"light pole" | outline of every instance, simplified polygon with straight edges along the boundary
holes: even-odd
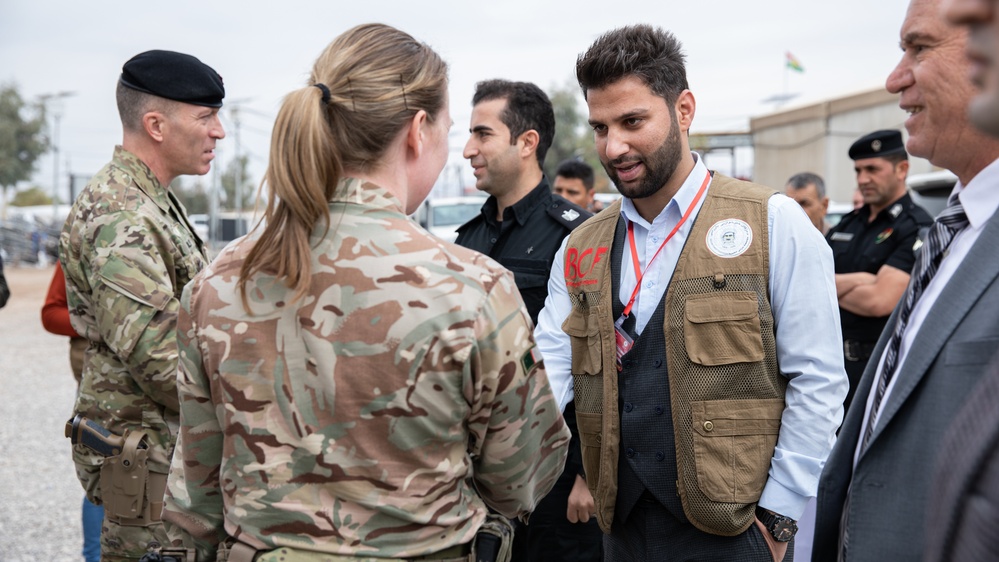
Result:
[[[234,124],[234,146],[235,156],[233,172],[234,190],[236,221],[235,236],[241,236],[245,234],[243,226],[243,210],[242,206],[243,202],[242,181],[242,155],[240,149],[240,104],[233,104],[230,109],[231,116]]]
[[[52,139],[51,137],[53,156],[53,175],[52,196],[53,200],[52,215],[52,222],[55,223],[57,219],[59,167],[59,125],[62,114],[63,105],[62,100],[68,97],[75,95],[75,92],[69,91],[63,91],[58,93],[40,95],[39,98],[48,111],[51,103],[53,120]]]
[[[233,124],[234,150],[234,157],[232,161],[233,171],[233,193],[235,201],[230,202],[236,214],[234,236],[244,236],[247,231],[243,216],[243,174],[244,170],[243,163],[244,156],[241,151],[241,116],[244,109],[253,112],[242,106],[253,99],[246,97],[229,101],[226,105]]]

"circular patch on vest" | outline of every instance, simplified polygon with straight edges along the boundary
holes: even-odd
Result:
[[[709,250],[714,254],[723,258],[731,258],[739,256],[749,249],[753,239],[753,231],[749,224],[739,219],[732,218],[719,221],[710,227],[706,236],[706,243]]]

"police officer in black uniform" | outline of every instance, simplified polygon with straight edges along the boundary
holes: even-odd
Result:
[[[921,238],[934,219],[924,210],[914,203],[907,191],[905,182],[909,165],[901,134],[898,130],[879,130],[858,139],[848,151],[854,162],[858,185],[865,205],[845,216],[825,237],[833,249],[844,342],[845,364],[851,387],[844,405],[849,408],[856,387],[889,316],[905,290]]]
[[[542,90],[532,83],[491,80],[478,83],[474,96],[469,139],[463,152],[475,171],[477,189],[490,195],[478,215],[459,228],[456,243],[488,255],[512,272],[531,319],[535,324],[547,296],[547,284],[555,254],[570,231],[592,215],[588,211],[553,193],[541,167],[554,136],[555,120],[552,105]],[[516,522],[512,559],[525,562],[557,562],[561,561],[596,562],[602,560],[602,535],[592,514],[593,504],[584,480],[580,445],[573,405],[570,401],[563,414],[572,434],[566,466],[551,492],[541,501],[532,514],[529,526]],[[574,489],[590,500],[584,507],[568,503]],[[568,519],[568,510],[573,511],[574,523]]]
[[[553,193],[541,169],[554,135],[555,121],[551,103],[542,90],[532,83],[492,80],[478,83],[474,97],[470,133],[464,152],[475,171],[477,189],[490,195],[477,216],[459,228],[456,243],[490,256],[512,272],[531,318],[535,322],[547,296],[547,283],[555,254],[568,233],[592,214]]]

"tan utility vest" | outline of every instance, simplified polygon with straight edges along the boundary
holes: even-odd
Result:
[[[715,174],[679,259],[665,296],[666,318],[664,322],[670,397],[678,474],[677,487],[686,517],[701,531],[730,537],[745,531],[754,522],[754,509],[766,482],[779,431],[787,381],[778,370],[773,320],[768,291],[769,263],[768,200],[775,192],[771,189]],[[620,200],[573,231],[566,246],[564,272],[572,309],[562,328],[571,339],[576,414],[588,487],[596,500],[598,521],[604,533],[611,530],[617,492],[617,473],[620,439],[615,335],[612,314],[611,246],[620,214]]]

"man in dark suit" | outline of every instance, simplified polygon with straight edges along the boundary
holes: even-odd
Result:
[[[927,514],[925,562],[952,560],[999,560],[999,534],[995,530],[999,525],[999,407],[999,357],[997,357],[953,421],[941,445]],[[969,105],[969,117],[974,126],[994,137],[999,136],[999,14],[995,0],[949,0],[945,6],[945,16],[954,24],[967,26],[969,30],[967,57],[978,64],[971,81],[982,91]],[[999,347],[999,342],[994,342],[993,347]]]
[[[999,340],[999,215],[999,141],[972,128],[965,111],[975,92],[967,79],[970,66],[964,55],[967,32],[946,22],[940,12],[942,0],[912,0],[901,30],[902,59],[887,79],[887,90],[900,94],[900,107],[909,113],[907,150],[955,173],[959,179],[948,204],[923,242],[907,291],[887,324],[855,393],[855,408],[850,408],[820,480],[813,561],[876,561],[921,559],[926,544],[925,527],[947,518],[929,507],[934,465],[944,432],[983,374]]]
[[[926,509],[924,562],[999,560],[999,533],[995,532],[999,524],[999,407],[999,361],[993,361],[981,382],[977,385],[951,425],[941,444],[937,458],[937,468]]]

